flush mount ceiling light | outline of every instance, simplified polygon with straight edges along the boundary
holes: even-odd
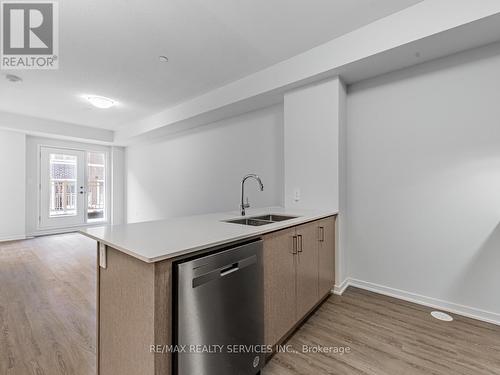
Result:
[[[159,57],[159,61],[162,62],[167,62],[169,61],[168,57],[164,55],[160,55]]]
[[[10,74],[6,74],[5,76],[8,81],[13,82],[21,82],[22,80],[22,78],[16,75]]]
[[[86,95],[85,98],[87,100],[94,106],[101,109],[107,109],[113,107],[117,103],[113,100],[105,97],[92,95]]]

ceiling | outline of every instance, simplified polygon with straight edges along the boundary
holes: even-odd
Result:
[[[257,71],[422,1],[420,0],[196,0],[88,0],[82,1],[59,2],[60,12],[59,70],[11,71],[23,78],[23,82],[13,83],[0,79],[0,111],[15,113],[89,126],[115,130],[142,118]],[[119,102],[117,107],[106,110],[94,108],[81,97],[85,94],[101,95],[115,99]],[[159,62],[159,54],[168,56],[169,63]]]

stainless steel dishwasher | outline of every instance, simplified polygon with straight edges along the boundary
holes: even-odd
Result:
[[[262,252],[262,240],[252,242],[236,245],[212,254],[184,262],[176,265],[177,287],[174,335],[178,350],[174,358],[174,367],[177,375],[257,375],[264,363],[263,300]]]

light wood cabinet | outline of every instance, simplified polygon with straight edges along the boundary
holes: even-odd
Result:
[[[326,294],[331,290],[332,290],[335,284],[335,221],[336,221],[335,217],[329,217],[318,222],[319,256],[319,293],[320,297]]]
[[[325,219],[308,223],[292,228],[279,231],[263,236],[264,254],[264,269],[265,341],[266,345],[274,345],[278,343],[310,312],[333,287],[334,283],[335,231],[335,217],[330,217]]]
[[[125,375],[171,375],[171,353],[152,353],[150,349],[151,345],[162,345],[171,343],[172,337],[171,315],[172,297],[172,262],[168,260],[152,263],[147,263],[132,257],[120,251],[106,246],[107,268],[102,268],[97,265],[97,375],[112,375],[116,374]],[[97,263],[99,264],[99,251],[97,251]]]
[[[287,333],[291,326],[295,325],[296,313],[296,294],[295,259],[293,252],[293,243],[295,236],[295,228],[291,228],[266,235],[263,242],[264,286],[265,294],[264,294],[265,330],[265,343],[271,346]]]
[[[297,244],[296,265],[296,276],[297,290],[296,297],[297,313],[296,320],[298,321],[312,309],[317,303],[319,298],[318,289],[318,236],[317,238],[318,229],[317,222],[312,222],[296,227]]]

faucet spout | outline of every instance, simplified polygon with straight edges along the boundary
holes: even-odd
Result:
[[[241,198],[240,211],[242,216],[245,216],[246,212],[245,213],[245,209],[250,207],[250,205],[247,198],[245,203],[244,189],[246,180],[250,178],[255,179],[259,184],[260,190],[262,191],[264,190],[264,186],[259,176],[255,174],[249,174],[244,176],[241,182]]]

